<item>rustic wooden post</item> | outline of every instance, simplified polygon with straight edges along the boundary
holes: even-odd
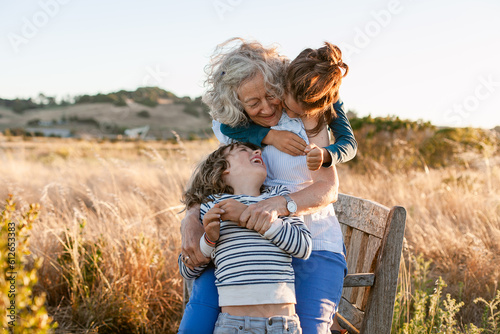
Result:
[[[377,260],[378,264],[375,274],[375,282],[368,300],[362,327],[363,329],[362,333],[373,333],[382,334],[391,332],[392,322],[395,300],[397,289],[397,285],[404,233],[405,229],[406,211],[403,207],[396,206],[392,208],[388,218],[388,226],[381,245],[381,251]]]

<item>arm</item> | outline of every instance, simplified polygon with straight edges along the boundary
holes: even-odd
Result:
[[[313,184],[297,192],[290,194],[290,196],[296,203],[298,207],[295,215],[303,215],[312,213],[317,211],[336,201],[338,197],[338,184],[339,184],[337,172],[335,166],[325,168],[321,168],[317,171],[311,172]],[[266,221],[272,221],[276,220],[278,216],[287,216],[289,213],[286,207],[286,201],[284,197],[280,196],[276,196],[251,205],[244,211],[240,217],[240,225],[252,229],[256,225],[261,226]]]
[[[242,142],[249,142],[258,146],[262,147],[264,143],[266,145],[273,145],[279,150],[294,156],[302,155],[306,146],[306,142],[297,135],[289,131],[285,131],[275,130],[258,125],[251,122],[246,126],[239,126],[233,128],[224,124],[221,125],[220,130],[222,134],[232,139]]]
[[[204,228],[200,221],[200,205],[195,205],[188,209],[185,218],[181,222],[181,226],[182,246],[181,244],[182,253],[190,258],[188,265],[192,269],[197,266],[208,263],[210,259],[205,257],[200,250],[199,241],[204,232]]]
[[[223,134],[235,140],[242,142],[249,142],[253,144],[261,147],[264,139],[268,134],[271,129],[249,122],[249,124],[245,126],[238,126],[234,128],[222,123],[220,129]]]
[[[182,258],[183,254],[179,254],[178,261],[180,273],[183,278],[188,279],[194,279],[200,276],[201,274],[205,269],[207,265],[208,264],[204,264],[198,267],[190,268],[182,261]]]
[[[333,164],[334,165],[346,162],[352,159],[356,155],[357,149],[357,143],[354,137],[353,131],[343,107],[343,103],[340,99],[334,104],[334,108],[337,114],[337,118],[333,119],[330,125],[335,139],[335,143],[325,147],[326,151],[330,154],[325,154],[325,161],[322,167],[329,167]]]
[[[298,208],[295,215],[299,216],[316,212],[322,209],[328,205],[336,201],[338,197],[338,191],[339,181],[337,171],[334,165],[328,168],[322,168],[316,171],[311,172],[313,184],[297,192],[290,194],[290,196],[296,203]],[[278,197],[280,203],[277,209],[281,216],[284,212],[287,216],[289,213],[286,207],[286,200],[282,197]]]
[[[272,223],[268,230],[263,234],[264,238],[268,239],[281,249],[291,255],[303,259],[308,259],[312,250],[312,241],[310,232],[305,225],[302,220],[297,217],[282,217],[282,219],[278,219]]]

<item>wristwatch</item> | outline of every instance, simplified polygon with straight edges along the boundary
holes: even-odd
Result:
[[[297,205],[295,201],[287,194],[282,196],[287,200],[287,207],[286,205],[288,212],[289,210],[290,215],[293,215],[297,210]]]

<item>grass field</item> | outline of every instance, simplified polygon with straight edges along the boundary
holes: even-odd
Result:
[[[41,213],[31,233],[30,246],[34,257],[44,258],[36,291],[46,293],[49,314],[59,323],[58,332],[87,333],[145,332],[150,333],[175,332],[181,317],[182,283],[177,266],[177,257],[180,250],[180,194],[198,160],[218,145],[214,140],[174,144],[163,142],[102,142],[50,139],[26,141],[16,138],[0,137],[1,186],[0,199],[12,194],[21,209],[36,201],[41,204]],[[390,172],[381,166],[369,172],[357,172],[348,165],[339,167],[340,192],[377,201],[387,206],[402,205],[407,209],[408,215],[400,300],[412,300],[415,279],[411,280],[413,274],[421,275],[421,265],[414,259],[420,254],[432,262],[424,278],[419,277],[431,294],[436,279],[441,275],[447,284],[443,291],[464,304],[457,316],[457,329],[468,323],[484,326],[484,305],[473,302],[478,296],[491,301],[497,292],[500,275],[500,166],[479,161],[477,165],[437,169]],[[400,311],[401,318],[410,321],[414,311],[409,309]]]

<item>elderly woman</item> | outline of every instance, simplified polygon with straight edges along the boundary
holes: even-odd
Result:
[[[337,116],[331,125],[335,131],[335,122],[340,119],[342,129],[341,134],[350,133],[354,147],[346,149],[347,144],[337,142],[337,147],[330,147],[326,124],[318,127],[319,119],[325,115],[324,108],[310,108],[306,101],[298,101],[299,95],[296,90],[285,95],[285,87],[290,87],[294,77],[286,79],[288,61],[277,54],[275,49],[262,47],[259,43],[241,41],[239,46],[227,52],[220,50],[212,60],[207,81],[208,89],[203,99],[211,109],[212,116],[217,120],[230,126],[242,125],[259,126],[256,130],[262,138],[261,143],[268,144],[263,151],[263,157],[268,170],[266,185],[285,184],[293,193],[288,197],[277,196],[247,207],[234,201],[223,202],[220,207],[226,212],[221,219],[237,221],[243,226],[254,229],[258,226],[274,220],[279,216],[304,215],[304,221],[311,231],[313,239],[313,250],[309,261],[293,260],[297,303],[296,308],[304,333],[328,333],[340,299],[346,267],[341,230],[331,205],[338,196],[338,181],[335,166],[327,161],[338,162],[343,157],[332,155],[335,150],[355,152],[355,142],[341,103],[335,103]],[[219,311],[212,267],[194,282],[192,294],[179,330],[184,333],[211,333]],[[186,259],[186,265],[193,267],[208,262],[199,251],[199,241],[204,232],[199,220],[199,206],[192,206],[181,224],[182,240],[182,251]],[[309,152],[309,156],[321,156],[322,167],[312,173],[308,168],[306,155],[291,156],[287,151]],[[323,84],[323,91],[330,93],[334,86],[337,91],[339,86],[328,82]],[[226,142],[228,138],[220,134],[217,122],[213,128],[221,141]],[[323,61],[329,63],[330,68],[341,66],[327,57]],[[309,82],[310,88],[317,89],[318,79]],[[288,108],[284,114],[282,103],[283,98]],[[330,107],[334,102],[327,98],[324,102]],[[297,118],[302,115],[314,114],[315,117]],[[330,80],[340,80],[341,76]],[[353,153],[344,157],[351,158]]]

